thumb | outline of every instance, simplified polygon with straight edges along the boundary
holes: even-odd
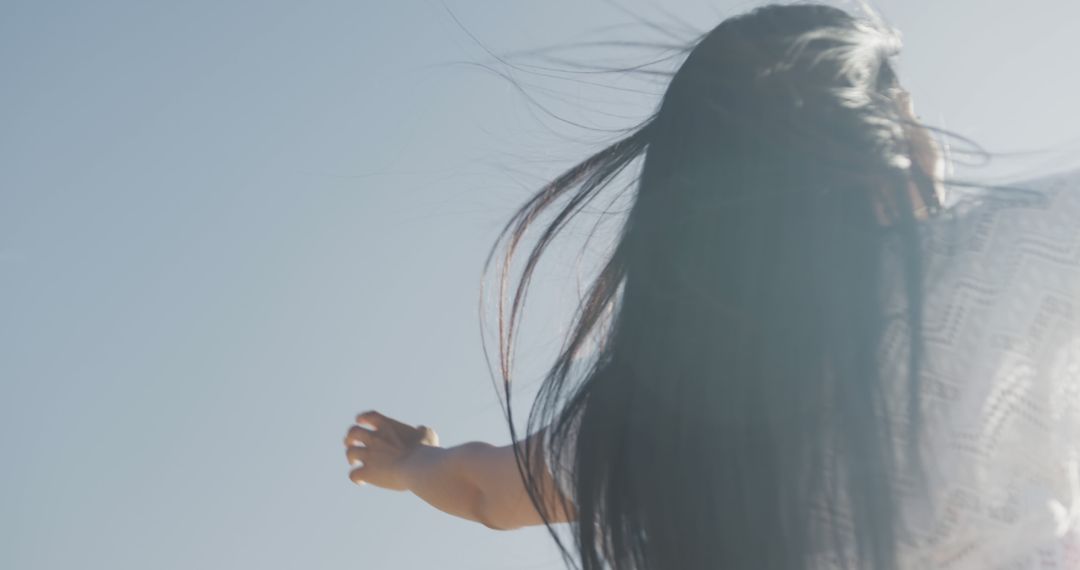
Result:
[[[425,443],[429,445],[438,446],[439,444],[437,433],[432,428],[422,425],[418,425],[417,428],[421,436],[421,442]]]

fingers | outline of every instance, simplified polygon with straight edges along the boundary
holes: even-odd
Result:
[[[358,424],[365,424],[380,429],[386,426],[388,418],[377,411],[371,410],[357,415],[355,422]]]
[[[409,439],[409,434],[418,429],[388,417],[374,410],[370,410],[356,416],[355,423],[369,426],[356,425],[350,426],[344,439],[346,450],[346,458],[349,464],[354,467],[349,474],[350,480],[358,485],[369,484],[368,478],[382,471],[372,471],[368,464],[374,453],[387,446],[394,447]],[[421,427],[421,433],[430,434],[431,439],[435,438],[433,430]],[[383,482],[371,483],[381,487],[392,488]]]
[[[366,464],[368,455],[370,451],[368,448],[351,446],[346,449],[346,458],[350,465],[355,466],[362,462]]]
[[[375,431],[359,426],[355,425],[350,427],[344,440],[345,446],[370,445],[376,440],[377,436]]]
[[[404,429],[411,429],[413,427],[388,417],[374,410],[371,410],[360,414],[356,418],[356,423],[370,425],[378,429],[386,429],[391,428]]]

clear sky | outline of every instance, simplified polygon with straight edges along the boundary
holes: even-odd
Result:
[[[710,0],[621,1],[619,5],[662,26],[652,31],[609,2],[573,0],[518,1],[412,0],[188,2],[4,0],[0,5],[0,472],[0,569],[430,569],[555,569],[558,556],[542,528],[500,533],[438,513],[410,495],[351,485],[341,440],[355,413],[370,408],[437,429],[446,445],[477,439],[502,444],[509,440],[481,348],[477,306],[481,264],[499,228],[529,191],[616,135],[584,130],[542,113],[496,72],[507,72],[454,19],[499,54],[597,39],[662,41],[665,28],[686,37],[676,19],[702,31],[757,3]],[[922,116],[1004,152],[1076,145],[1080,4],[1074,1],[892,0],[876,4],[906,39],[900,70]],[[659,93],[621,75],[587,76],[588,84],[514,71],[529,93],[566,120],[604,128],[627,126],[651,110]],[[572,246],[546,266],[521,348],[521,403],[558,340],[573,265]],[[579,47],[559,54],[604,65],[635,63],[658,53]],[[1033,166],[1055,166],[1049,154]],[[1019,163],[1000,161],[1008,173]]]

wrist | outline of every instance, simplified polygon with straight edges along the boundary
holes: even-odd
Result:
[[[403,485],[412,492],[416,487],[435,466],[442,460],[446,450],[438,446],[419,444],[401,459],[401,474]]]

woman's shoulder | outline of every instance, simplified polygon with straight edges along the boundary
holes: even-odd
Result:
[[[925,221],[922,228],[929,282],[937,283],[949,276],[978,274],[997,271],[1003,259],[1026,255],[1040,256],[1048,263],[1058,262],[1067,266],[1078,265],[1070,252],[1080,237],[1080,168],[1072,168],[1002,184],[979,186],[948,186],[944,208],[938,215]],[[975,279],[994,279],[990,274]],[[1057,254],[1048,255],[1051,249]]]
[[[1040,174],[1033,177],[1013,178],[1000,183],[988,183],[983,186],[968,183],[964,185],[946,183],[946,196],[943,212],[931,220],[937,223],[976,218],[993,218],[1005,222],[1025,218],[1038,218],[1041,213],[1062,215],[1061,208],[1076,208],[1080,203],[1080,166]],[[1009,212],[999,217],[998,212]]]

